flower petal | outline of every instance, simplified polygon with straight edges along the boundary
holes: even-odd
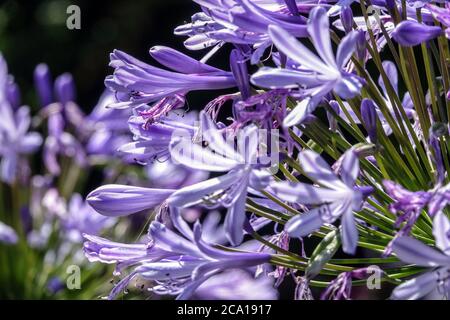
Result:
[[[159,205],[167,199],[176,190],[170,189],[155,189],[121,185],[116,185],[112,184],[100,187],[91,192],[87,197],[88,204],[101,214],[108,216],[124,216],[139,212],[144,210],[153,208]]]
[[[433,234],[435,238],[436,242],[436,246],[441,250],[448,256],[450,256],[450,221],[442,211],[439,211],[435,216],[433,222]]]
[[[437,271],[432,271],[434,272],[429,272],[407,281],[398,286],[394,289],[390,299],[403,300],[414,300],[422,297],[431,292],[438,284],[438,275]]]
[[[313,151],[309,150],[305,150],[299,154],[299,161],[305,174],[315,182],[328,188],[336,190],[349,189],[344,183],[340,181],[336,175],[331,169],[329,165],[324,161],[320,155]]]
[[[392,248],[396,255],[403,261],[407,263],[415,264],[421,266],[431,267],[442,266],[446,266],[450,265],[450,257],[443,254],[433,249],[419,241],[415,239],[403,236],[395,240]]]
[[[304,237],[309,235],[313,232],[319,229],[323,224],[320,214],[319,208],[317,208],[309,211],[300,215],[295,216],[286,223],[285,227],[285,231],[292,237]]]

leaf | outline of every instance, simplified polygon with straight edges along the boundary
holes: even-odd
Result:
[[[327,234],[315,249],[310,258],[307,267],[305,271],[305,275],[308,280],[312,279],[319,274],[323,267],[334,255],[337,250],[341,244],[341,239],[339,233],[340,232],[336,229]]]

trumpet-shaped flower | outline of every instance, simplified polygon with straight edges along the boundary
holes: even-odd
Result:
[[[271,68],[263,68],[253,75],[251,79],[255,85],[268,88],[299,88],[303,97],[302,101],[285,117],[283,124],[286,128],[302,122],[308,115],[312,113],[320,102],[329,92],[333,91],[344,99],[352,98],[359,94],[363,84],[362,80],[357,76],[344,70],[345,65],[349,60],[356,48],[357,32],[351,32],[341,41],[335,58],[332,50],[330,37],[328,16],[323,8],[317,7],[310,12],[308,24],[308,32],[311,37],[318,56],[280,27],[275,25],[269,27],[269,35],[277,49],[301,67],[295,69]]]
[[[111,59],[110,66],[114,68],[114,74],[106,78],[105,82],[106,86],[116,93],[116,97],[119,102],[111,105],[111,107],[122,108],[135,107],[178,95],[183,95],[190,91],[199,90],[213,90],[229,88],[235,86],[235,81],[232,74],[198,61],[170,48],[164,47],[154,47],[149,51],[153,58],[173,71],[167,70],[152,66],[140,61],[121,51],[115,50],[111,55]]]
[[[393,245],[393,252],[404,262],[424,267],[430,268],[430,270],[419,276],[405,282],[394,289],[391,298],[396,299],[408,299],[412,300],[420,298],[436,290],[437,290],[441,297],[449,297],[450,291],[450,222],[443,212],[438,212],[434,218],[433,223],[433,232],[436,242],[436,246],[440,251],[430,247],[415,239],[404,236],[396,239]]]
[[[185,238],[170,230],[164,225],[155,221],[150,225],[149,234],[151,241],[147,244],[125,245],[110,242],[107,240],[86,235],[85,251],[88,258],[92,261],[102,261],[108,263],[119,263],[121,268],[132,265],[136,265],[132,272],[118,283],[108,297],[112,299],[125,289],[131,280],[137,276],[154,281],[155,285],[151,290],[158,294],[178,295],[177,299],[188,299],[198,287],[211,277],[229,269],[244,269],[268,262],[270,255],[265,253],[230,252],[218,249],[205,242],[202,238],[202,230],[198,221],[194,227],[194,231],[191,237]]]
[[[225,221],[225,226],[229,240],[232,244],[237,245],[242,242],[244,233],[243,228],[246,219],[245,212],[245,203],[248,190],[261,190],[267,185],[270,174],[263,170],[258,162],[258,138],[256,126],[249,126],[243,129],[242,134],[238,138],[239,150],[237,151],[227,142],[210,118],[205,113],[201,113],[203,137],[208,144],[208,148],[204,148],[188,139],[184,138],[175,140],[171,146],[171,156],[174,161],[194,169],[221,172],[228,172],[224,175],[214,178],[183,188],[173,193],[168,199],[168,204],[177,207],[186,207],[199,204],[222,205],[229,209]]]
[[[304,213],[291,218],[285,226],[285,230],[293,237],[304,237],[319,229],[324,223],[331,223],[341,218],[341,234],[344,252],[352,254],[355,252],[358,239],[358,234],[354,217],[352,212],[361,210],[365,197],[371,190],[361,189],[354,186],[359,173],[359,163],[356,155],[353,150],[348,151],[343,155],[341,168],[340,178],[334,173],[328,165],[319,155],[312,151],[307,150],[300,153],[299,160],[306,175],[321,187],[305,183],[275,182],[271,183],[270,187],[275,195],[286,201],[317,206]]]

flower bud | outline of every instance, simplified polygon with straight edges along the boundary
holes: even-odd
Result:
[[[6,96],[8,101],[13,108],[17,108],[20,106],[21,102],[21,95],[20,90],[18,86],[14,81],[10,80],[7,85],[6,88]]]
[[[359,60],[364,61],[366,57],[366,43],[365,32],[361,30],[358,31],[356,46],[357,47],[356,50],[357,56]]]
[[[55,80],[55,93],[57,98],[61,103],[65,104],[70,101],[74,101],[75,99],[75,86],[74,81],[72,75],[68,73],[65,73],[61,75]]]
[[[231,69],[237,84],[242,96],[242,99],[245,100],[250,97],[250,88],[248,71],[246,61],[243,55],[240,50],[235,49],[231,53],[230,57],[230,61]]]
[[[35,67],[34,73],[34,83],[37,93],[38,97],[41,107],[44,107],[52,103],[53,99],[52,90],[52,84],[51,75],[48,66],[45,64],[40,64]]]
[[[436,26],[429,26],[415,21],[407,20],[409,21],[404,21],[397,25],[395,29],[392,34],[392,38],[400,44],[400,45],[408,47],[409,46],[414,46],[433,39],[441,35],[443,31],[440,27]]]
[[[361,115],[363,124],[367,131],[369,135],[369,137],[372,142],[376,142],[377,136],[377,114],[375,106],[372,100],[368,99],[363,99],[361,106]]]

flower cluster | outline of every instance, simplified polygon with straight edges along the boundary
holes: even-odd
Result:
[[[61,174],[60,157],[69,157],[80,167],[88,166],[92,154],[120,159],[123,171],[144,169],[150,182],[118,173],[87,195],[86,202],[98,213],[96,217],[75,194],[67,207],[70,216],[57,214],[70,239],[84,238],[84,253],[89,261],[115,265],[114,275],[120,279],[106,295],[112,300],[131,289],[144,297],[173,296],[179,299],[277,299],[282,282],[293,281],[296,288],[291,297],[297,299],[352,299],[374,294],[372,280],[389,289],[391,299],[447,298],[450,293],[450,97],[449,48],[450,8],[447,1],[193,0],[200,8],[191,21],[175,28],[175,34],[184,37],[186,50],[205,52],[200,61],[174,49],[160,46],[151,48],[149,54],[160,66],[148,64],[116,49],[111,55],[112,74],[104,80],[108,90],[93,113],[85,118],[74,103],[73,80],[65,74],[55,81],[56,98],[50,94],[48,70],[41,65],[36,71],[37,85],[49,133],[46,139],[28,131],[30,123],[27,109],[13,109],[17,102],[14,86],[5,75],[0,82],[0,108],[10,115],[0,121],[2,168],[20,167],[22,158],[43,144],[45,165],[52,176]],[[100,238],[99,230],[116,227],[125,221],[133,221],[149,231],[136,237],[131,228]],[[186,111],[193,91],[217,95],[208,104],[194,107],[200,112]],[[18,239],[11,228],[0,223],[0,240],[11,243]],[[213,67],[209,62],[214,55],[228,59],[230,69]],[[2,177],[8,183],[19,176],[5,168]],[[71,124],[79,131],[66,132],[64,124]],[[131,140],[123,142],[129,129]]]

